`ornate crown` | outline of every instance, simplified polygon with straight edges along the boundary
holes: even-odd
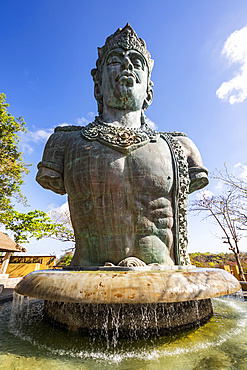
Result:
[[[107,38],[104,46],[98,49],[98,59],[96,63],[97,69],[101,70],[106,56],[110,50],[120,47],[126,50],[131,49],[136,50],[142,54],[146,60],[149,71],[149,75],[151,74],[154,62],[151,58],[151,56],[146,47],[146,44],[144,40],[138,37],[136,33],[128,22],[123,29],[119,28],[115,33],[111,35]]]

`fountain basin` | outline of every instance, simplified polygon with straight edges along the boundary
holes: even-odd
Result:
[[[170,270],[166,271],[94,271],[79,271],[74,272],[47,270],[30,273],[19,282],[15,289],[16,292],[22,295],[45,300],[61,302],[71,302],[87,304],[116,304],[157,303],[179,302],[206,299],[231,294],[241,289],[239,282],[230,274],[224,270],[218,269],[196,269],[191,271],[187,270],[175,271]]]
[[[99,336],[117,335],[133,337],[165,334],[202,325],[212,317],[213,311],[210,298],[231,294],[241,289],[239,282],[228,272],[218,269],[173,270],[151,271],[136,270],[126,271],[120,271],[41,271],[30,273],[16,286],[15,291],[20,294],[31,297],[45,300],[44,309],[44,316],[51,323],[68,329]]]

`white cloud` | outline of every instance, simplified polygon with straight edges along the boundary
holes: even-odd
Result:
[[[30,144],[23,142],[21,142],[20,145],[19,145],[22,152],[25,153],[31,154],[33,152],[33,148]]]
[[[155,130],[159,127],[152,121],[148,118],[146,118],[146,122],[148,125],[150,127]]]
[[[60,124],[57,126],[62,127],[69,126],[69,124],[65,122]]]
[[[219,180],[221,181],[218,181],[217,185],[215,187],[216,190],[222,190],[224,183],[223,185],[223,181]]]
[[[222,53],[228,60],[230,65],[236,63],[240,64],[239,70],[236,72],[234,77],[230,80],[226,82],[223,82],[219,89],[216,92],[217,98],[227,101],[231,104],[239,103],[244,101],[247,97],[247,27],[243,27],[243,28],[232,33],[227,39],[225,43],[223,48]]]
[[[236,164],[235,163],[234,168],[241,167],[242,165],[240,162]]]
[[[51,212],[49,211],[53,211],[53,210],[58,208],[56,204],[52,203],[47,206],[48,212],[47,213]]]
[[[243,170],[240,174],[239,176],[241,180],[247,180],[247,165],[244,165],[242,168]]]
[[[34,148],[33,149],[33,144],[45,143],[54,131],[55,126],[52,127],[48,129],[38,129],[30,130],[26,133],[20,133],[20,148],[22,152],[30,154],[33,152]],[[87,124],[92,121],[92,120],[93,119],[89,120],[84,117],[82,117],[77,119],[77,124],[82,126]],[[64,122],[57,125],[58,126],[62,127],[69,126],[70,124],[66,122]],[[94,116],[94,112],[89,112],[87,116],[92,117]]]
[[[234,167],[235,168],[238,170],[234,171],[234,175],[241,180],[242,180],[246,181],[247,179],[247,165],[242,165],[242,163],[238,162],[240,163],[235,164]]]
[[[82,126],[86,125],[92,121],[85,118],[86,117],[82,117],[77,119],[77,124]]]
[[[45,129],[40,129],[36,131],[28,131],[26,135],[28,141],[35,142],[33,143],[41,142],[45,142],[53,132],[53,129],[49,128],[51,129],[43,130]]]
[[[66,202],[59,207],[59,209],[61,212],[68,211],[69,211],[68,201]]]
[[[39,129],[35,131],[29,131],[25,133],[21,133],[20,136],[20,149],[24,152],[28,152],[30,155],[33,151],[33,147],[31,144],[31,143],[35,143],[35,144],[39,143],[43,143],[47,141],[49,137],[53,132],[54,130],[51,128],[47,129]]]
[[[48,207],[49,210],[48,213],[50,215],[54,212],[62,213],[65,212],[69,212],[68,200],[67,202],[66,200],[66,202],[59,207],[58,207],[54,204],[50,204]]]
[[[48,214],[50,218],[54,221],[58,223],[62,223],[63,224],[71,230],[72,230],[72,226],[69,209],[68,202],[69,201],[67,201],[59,207],[55,207],[49,210]]]
[[[93,121],[96,115],[95,112],[90,111],[90,112],[87,113],[87,117],[88,115],[89,119],[86,118],[82,116],[82,117],[77,119],[77,123],[78,125],[82,125],[83,126],[88,124]]]

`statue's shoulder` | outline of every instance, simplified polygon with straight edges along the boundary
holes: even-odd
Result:
[[[168,132],[160,133],[163,138],[170,143],[170,145],[176,148],[182,148],[183,151],[187,159],[188,158],[193,158],[193,159],[201,161],[201,158],[198,150],[194,142],[184,133],[175,131],[176,132]]]
[[[53,133],[49,138],[46,145],[47,148],[51,148],[59,146],[63,146],[67,144],[65,143],[72,139],[73,136],[76,135],[77,131],[79,133],[82,128],[82,126],[74,126],[70,125],[72,126],[58,126],[55,128]]]
[[[195,153],[197,153],[198,149],[196,147],[194,143],[186,134],[182,132],[175,131],[173,132],[167,132],[163,133],[163,136],[165,136],[169,142],[173,143],[176,145],[177,141],[182,146],[188,156],[189,155]],[[175,138],[175,142],[174,140]]]
[[[80,131],[82,128],[82,126],[73,125],[70,125],[66,126],[58,126],[54,129],[54,133],[59,132],[69,132]]]
[[[172,132],[168,131],[170,132],[160,132],[160,135],[168,135],[174,137],[187,137],[187,135],[185,133],[176,131]]]

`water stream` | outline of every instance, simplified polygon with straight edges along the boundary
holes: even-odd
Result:
[[[212,319],[200,328],[169,336],[161,336],[146,340],[142,339],[120,339],[116,336],[101,339],[79,335],[79,334],[52,327],[44,321],[42,315],[43,301],[18,297],[11,303],[5,303],[0,306],[0,369],[45,369],[49,367],[55,369],[169,369],[247,369],[247,302],[241,299],[227,298],[213,299],[214,315]]]

